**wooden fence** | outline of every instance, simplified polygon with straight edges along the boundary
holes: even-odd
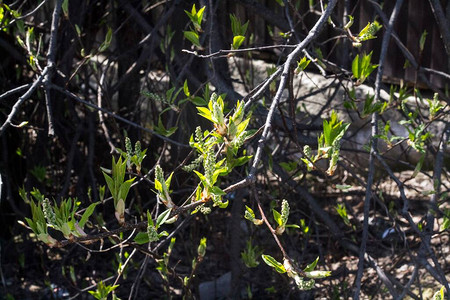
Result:
[[[443,42],[440,37],[439,29],[431,10],[428,0],[405,0],[394,29],[402,42],[413,55],[420,66],[450,73],[447,55],[444,48]],[[365,42],[361,50],[356,49],[351,47],[351,43],[347,42],[343,39],[335,40],[320,45],[323,53],[328,55],[328,58],[342,66],[350,67],[352,57],[359,51],[373,51],[373,62],[378,60],[382,34],[378,39]],[[408,64],[399,47],[391,40],[385,64],[384,81],[392,83],[397,83],[401,80],[411,83],[420,82],[416,77],[417,71]],[[382,24],[381,20],[377,15],[372,3],[367,0],[351,0],[347,1],[341,0],[338,4],[337,10],[338,14],[333,20],[342,24],[344,9],[346,4],[348,13],[355,17],[355,22],[351,29],[353,33],[357,33],[370,22],[376,19]],[[238,1],[233,1],[233,7],[227,7],[235,12],[244,20],[250,20],[250,30],[254,35],[254,42],[260,45],[269,44],[273,42],[267,28],[267,24],[262,17]],[[298,28],[311,28],[317,19],[317,15],[309,12],[309,1],[304,0],[290,1],[296,3],[298,16],[302,16],[301,22],[297,24]],[[283,8],[279,6],[275,0],[260,0],[254,1],[267,7],[275,16],[283,18]],[[426,75],[432,84],[440,88],[450,87],[448,80],[436,75]],[[338,35],[336,31],[329,26],[321,36],[318,45],[332,37]],[[395,4],[395,0],[386,0],[383,6],[384,13],[389,17]],[[419,40],[424,30],[428,33],[423,54],[419,50]],[[445,11],[450,0],[440,0]]]

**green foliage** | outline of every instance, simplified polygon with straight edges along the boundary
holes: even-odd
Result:
[[[126,170],[127,160],[123,161],[121,156],[116,162],[114,157],[112,157],[112,171],[102,168],[104,177],[107,184],[109,190],[113,198],[114,202],[115,212],[115,216],[119,223],[120,224],[124,224],[125,220],[125,202],[130,188],[132,184],[135,179],[135,177],[125,181],[125,174]],[[111,173],[111,176],[107,175]]]
[[[200,42],[198,33],[194,31],[184,31],[183,33],[185,38],[189,40],[192,44],[201,49],[202,48]]]
[[[96,291],[88,291],[95,299],[102,300],[107,300],[109,294],[115,290],[119,285],[107,285],[102,281],[100,281],[97,285]],[[117,299],[119,298],[114,298]]]
[[[163,136],[169,137],[170,136],[175,133],[178,128],[179,127],[171,127],[166,129],[163,124],[161,118],[162,117],[159,117],[158,122],[158,126],[155,126],[154,128],[155,132]]]
[[[201,25],[203,18],[204,11],[206,7],[203,7],[201,8],[197,11],[194,3],[191,10],[191,12],[185,10],[185,12],[188,16],[194,26],[195,30],[199,32],[202,32]]]
[[[327,277],[331,275],[331,271],[316,271],[314,270],[317,264],[319,257],[305,268],[303,271],[306,277],[311,280],[305,280],[298,272],[294,270],[289,259],[285,258],[284,259],[282,264],[272,257],[268,255],[262,255],[263,261],[268,265],[275,269],[280,274],[286,273],[289,277],[293,278],[297,286],[301,290],[309,290],[313,288],[315,283],[314,279],[323,278]]]
[[[422,53],[424,49],[425,44],[427,35],[428,35],[428,32],[425,30],[424,30],[419,40],[419,47],[420,53]]]
[[[165,179],[164,178],[164,174],[162,169],[158,164],[155,168],[155,189],[157,190],[159,199],[161,200],[166,207],[171,208],[175,207],[175,205],[172,200],[170,196],[170,186],[172,178],[173,173],[171,173],[167,180]]]
[[[391,135],[390,131],[391,125],[390,120],[388,120],[385,125],[381,124],[379,126],[380,130],[380,134],[373,136],[380,139],[387,143],[388,150],[389,149],[393,147],[393,143],[397,140],[401,140],[404,137]]]
[[[361,42],[368,40],[377,38],[376,37],[375,34],[383,27],[376,21],[372,22],[368,22],[368,23],[360,32],[357,37],[360,43]]]
[[[352,69],[353,77],[357,79],[357,80],[356,84],[359,85],[363,83],[366,79],[378,66],[379,65],[375,65],[371,64],[372,51],[368,55],[364,54],[361,55],[357,54],[352,63]]]
[[[404,126],[408,132],[408,145],[417,151],[423,154],[426,152],[425,147],[425,143],[427,139],[431,137],[431,133],[425,131],[427,126],[426,124],[422,123],[417,125],[412,118],[408,120],[402,120],[398,123]]]
[[[339,215],[347,226],[351,226],[350,220],[349,220],[345,205],[343,204],[338,203],[336,206],[336,210]]]
[[[98,50],[99,52],[103,52],[107,50],[109,48],[112,41],[112,29],[108,27],[107,33],[105,37],[105,39],[100,46]]]
[[[208,104],[208,107],[197,107],[198,112],[199,110],[199,115],[211,121],[216,129],[219,135],[224,136],[226,132],[227,127],[225,123],[224,112],[224,102],[221,96],[218,96],[214,93],[213,93]]]
[[[383,113],[386,108],[388,104],[388,102],[375,102],[374,104],[374,98],[373,94],[372,96],[368,94],[366,97],[363,108],[362,112],[361,117],[364,118],[376,112],[377,113]]]
[[[274,219],[277,224],[277,226],[274,232],[278,235],[282,235],[288,226],[292,227],[301,228],[297,225],[289,225],[287,224],[289,215],[290,207],[289,209],[289,204],[287,200],[283,199],[281,209],[281,213],[280,213],[274,209],[272,209]]]
[[[250,268],[254,268],[258,266],[259,264],[258,258],[262,255],[263,251],[260,247],[256,246],[253,246],[250,238],[246,243],[246,247],[242,253],[241,251],[241,256],[242,260],[247,267]]]
[[[244,103],[238,101],[233,113],[226,119],[225,112],[225,104],[222,95],[218,95],[213,93],[210,97],[207,107],[197,106],[200,115],[213,123],[215,130],[211,132],[207,131],[203,132],[200,127],[196,128],[195,135],[191,136],[189,144],[198,151],[202,158],[195,161],[197,165],[201,160],[203,163],[204,174],[194,169],[193,171],[200,178],[202,188],[198,187],[195,197],[196,201],[201,201],[206,203],[212,201],[214,206],[218,206],[221,208],[227,208],[228,201],[222,203],[222,196],[226,194],[216,185],[218,177],[229,174],[234,167],[244,165],[252,156],[246,156],[236,157],[239,149],[252,132],[246,130],[251,118],[244,118]],[[217,147],[224,149],[221,153],[225,153],[226,157],[216,162],[215,148]],[[203,210],[205,206],[200,206],[195,212],[199,210]],[[185,170],[191,170],[193,166],[189,165]],[[204,210],[204,212],[209,212],[209,210]]]
[[[53,228],[63,233],[64,237],[69,240],[73,236],[77,236],[77,237],[86,235],[83,228],[89,217],[92,214],[97,203],[91,204],[85,211],[79,223],[78,224],[75,218],[75,214],[78,208],[80,203],[74,199],[70,198],[62,200],[59,207],[55,203],[53,207],[52,206],[46,197],[43,202],[43,206],[44,214],[46,218],[48,226]]]
[[[192,44],[196,46],[197,48],[202,49],[201,44],[199,38],[199,33],[203,32],[201,25],[203,18],[205,7],[203,7],[197,11],[195,5],[195,3],[192,7],[191,12],[185,10],[185,12],[188,16],[191,22],[194,26],[194,30],[184,31],[183,33],[185,38],[189,40]]]
[[[301,60],[297,62],[297,69],[296,67],[295,71],[298,75],[301,71],[304,71],[311,61],[310,60],[306,58],[306,56],[301,59]]]
[[[363,42],[371,39],[375,39],[376,38],[375,34],[383,27],[376,21],[372,22],[368,22],[368,24],[361,30],[357,36],[353,36],[350,32],[351,37],[353,41],[353,46],[357,48],[361,47]],[[349,15],[349,22],[344,26],[344,30],[350,31],[349,30],[350,28],[353,24],[354,19],[353,17]]]
[[[158,271],[162,278],[164,282],[168,283],[169,273],[169,260],[173,250],[176,240],[176,238],[171,238],[170,243],[168,247],[166,252],[163,253],[163,257],[160,259],[156,259],[157,265],[156,270]],[[167,289],[166,285],[163,289]]]
[[[435,118],[438,114],[444,107],[445,106],[441,104],[438,97],[438,93],[435,93],[433,99],[434,100],[428,99],[427,100],[427,101],[429,105],[429,116],[430,120],[434,120]]]
[[[276,259],[269,255],[264,255],[264,254],[261,256],[264,262],[269,266],[273,268],[279,273],[284,274],[282,273],[286,273],[286,270],[283,264],[279,263]]]
[[[222,160],[216,163],[213,148],[210,148],[207,153],[204,154],[203,164],[204,170],[204,174],[194,170],[195,174],[200,178],[203,188],[200,193],[198,192],[196,196],[196,201],[208,202],[212,200],[214,204],[212,205],[222,208],[226,208],[228,205],[228,201],[222,203],[222,196],[226,194],[224,191],[217,186],[215,186],[219,175],[227,172],[227,168],[222,166],[225,160]]]
[[[33,190],[37,193],[31,193],[33,197],[37,202],[36,204],[33,199],[29,199],[28,201],[30,204],[32,216],[32,219],[24,217],[27,223],[38,239],[46,244],[51,247],[57,244],[57,241],[48,234],[48,228],[47,223],[42,204],[43,204],[44,197],[40,193],[38,190]],[[48,210],[47,213],[48,216]]]
[[[47,172],[45,166],[40,165],[36,165],[30,171],[30,172],[39,182],[44,183],[46,182]]]
[[[233,34],[233,42],[231,46],[233,50],[237,49],[241,46],[245,39],[245,35],[248,27],[249,22],[248,20],[245,24],[241,24],[241,23],[234,14],[230,14],[231,25]]]
[[[344,135],[350,124],[338,120],[337,113],[333,110],[329,121],[325,120],[323,122],[323,133],[319,136],[318,141],[318,146],[317,155],[313,156],[311,148],[307,145],[305,145],[303,150],[305,157],[300,159],[307,165],[308,170],[314,170],[314,163],[319,160],[325,158],[329,159],[329,166],[327,171],[326,171],[329,176],[333,175],[337,167],[337,163],[339,158],[340,146],[340,142]]]
[[[163,212],[157,217],[156,222],[154,222],[149,211],[147,211],[147,220],[148,224],[147,228],[147,232],[141,232],[136,235],[134,241],[139,244],[145,244],[151,242],[155,242],[159,240],[162,236],[168,236],[168,233],[165,231],[158,233],[158,230],[160,226],[167,222],[170,216],[172,209],[169,208]]]
[[[207,240],[204,236],[203,238],[201,238],[199,245],[197,249],[197,252],[199,260],[202,260],[204,257],[206,253],[207,244]]]
[[[263,224],[263,220],[261,219],[256,219],[254,211],[250,208],[251,207],[246,206],[246,210],[244,214],[245,219],[246,219],[253,223],[253,224],[258,226]]]
[[[126,162],[127,168],[130,172],[132,171],[132,167],[134,166],[136,167],[136,171],[139,175],[141,173],[142,163],[143,160],[146,156],[147,149],[142,150],[140,141],[135,142],[134,151],[132,147],[131,141],[127,136],[125,139],[125,146],[126,151],[120,150],[122,149],[117,149],[123,158]]]
[[[25,219],[32,231],[36,234],[37,238],[51,247],[57,245],[57,241],[48,234],[48,227],[50,227],[61,232],[66,239],[70,239],[74,236],[77,237],[86,236],[86,234],[83,230],[86,223],[94,211],[95,207],[98,203],[94,203],[87,207],[78,222],[75,217],[80,204],[76,199],[68,198],[61,201],[59,207],[56,203],[52,204],[49,199],[44,197],[39,190],[35,189],[31,193],[34,199],[28,199],[27,194],[22,194],[22,196],[30,205],[32,213],[32,219],[26,218]]]
[[[310,230],[309,226],[307,226],[305,221],[304,219],[300,219],[300,229],[302,230],[303,234],[307,235],[310,234]]]
[[[443,211],[443,221],[440,227],[440,231],[444,231],[448,229],[450,226],[450,208],[449,210],[448,208]]]

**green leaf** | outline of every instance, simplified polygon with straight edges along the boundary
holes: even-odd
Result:
[[[87,222],[89,217],[91,216],[95,209],[95,207],[100,203],[98,202],[94,203],[92,203],[92,204],[88,206],[82,216],[82,217],[79,222],[79,226],[80,228],[84,228],[85,223]]]
[[[232,49],[234,50],[239,49],[239,48],[242,44],[244,42],[245,38],[244,36],[238,35],[239,36],[234,36],[233,40]]]
[[[199,112],[198,114],[203,117],[209,120],[214,123],[214,120],[212,116],[211,112],[208,108],[204,107],[197,107],[197,109]]]
[[[155,189],[161,193],[163,192],[163,190],[161,182],[159,180],[155,179]]]
[[[372,55],[372,51],[368,55],[364,54],[362,56],[356,55],[352,63],[352,72],[354,77],[358,80],[356,84],[362,84],[369,75],[376,69],[378,65],[373,65],[370,63]]]
[[[159,134],[168,137],[175,133],[178,128],[179,127],[172,127],[168,129],[165,128],[163,124],[160,116],[158,120],[158,126],[153,128]]]
[[[204,7],[203,7],[200,9],[198,11],[196,15],[197,15],[198,24],[201,25],[203,17],[204,11],[206,7],[205,5]]]
[[[423,52],[426,40],[426,38],[428,34],[428,33],[425,29],[421,35],[419,42],[419,46],[420,52]]]
[[[114,198],[116,194],[116,190],[114,182],[112,178],[103,171],[103,174],[108,187],[108,188],[113,196],[113,198]]]
[[[422,153],[421,157],[420,157],[419,161],[416,166],[412,175],[412,178],[416,177],[421,170],[425,159],[425,153]]]
[[[172,172],[167,179],[168,180],[165,180],[166,187],[169,189],[171,184],[172,177],[174,173]]]
[[[314,270],[316,266],[319,259],[319,258],[318,256],[315,260],[304,269],[305,272],[310,272]]]
[[[189,98],[189,99],[194,105],[199,106],[207,106],[209,102],[204,99],[200,97],[196,96],[197,97]]]
[[[244,217],[250,221],[253,221],[255,218],[255,214],[253,210],[249,207],[246,204],[246,210],[244,216]]]
[[[299,73],[300,71],[304,71],[311,61],[306,57],[306,56],[301,59],[301,60],[297,62],[298,66],[297,64],[296,72]]]
[[[207,186],[207,180],[205,176],[199,172],[195,170],[193,170],[196,175],[197,173],[197,175],[205,186]]]
[[[68,11],[69,13],[68,8],[69,0],[64,0],[62,4],[62,9],[65,16],[68,16]]]
[[[218,196],[222,196],[227,194],[223,191],[223,190],[216,186],[213,186],[211,189],[212,193]]]
[[[298,225],[294,224],[289,224],[284,226],[287,228],[293,228],[300,229],[302,228]]]
[[[242,25],[235,15],[231,14],[230,15],[231,24],[233,36],[245,36],[246,32],[248,27],[249,21]]]
[[[183,88],[184,94],[187,96],[185,97],[190,97],[190,93],[188,85],[187,78],[184,82]]]
[[[132,178],[126,181],[122,184],[121,185],[119,189],[118,195],[118,199],[123,199],[123,201],[125,201],[127,197],[129,190],[132,184],[135,179],[136,178]]]
[[[272,267],[279,273],[286,273],[286,270],[282,264],[277,261],[272,257],[268,255],[264,255],[263,253],[262,257],[263,261],[268,265]]]
[[[167,209],[159,215],[156,221],[156,228],[158,228],[167,221],[170,216],[171,210],[172,209]]]
[[[149,237],[147,233],[145,232],[140,232],[135,236],[134,240],[136,243],[140,245],[145,244],[149,242]]]
[[[273,215],[274,219],[279,226],[282,226],[283,224],[282,217],[280,213],[274,209],[272,209],[273,213]]]
[[[108,29],[104,42],[100,45],[98,52],[102,52],[108,49],[111,43],[112,39],[112,33],[113,33],[111,28],[109,26]]]
[[[190,41],[193,44],[199,48],[201,48],[201,47],[198,34],[196,32],[192,31],[184,31],[184,37]]]
[[[358,39],[360,42],[376,38],[375,33],[381,29],[383,27],[376,21],[372,22],[368,22],[368,24],[362,29],[358,35]]]

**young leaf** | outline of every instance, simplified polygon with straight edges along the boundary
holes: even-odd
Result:
[[[156,228],[158,228],[167,221],[170,215],[171,211],[170,207],[169,209],[166,210],[159,215],[156,221]]]
[[[96,205],[97,205],[100,203],[98,202],[90,204],[83,214],[81,220],[80,218],[79,224],[78,222],[79,227],[83,228],[85,224],[88,220],[89,217],[91,216],[95,209]]]
[[[112,29],[109,27],[104,41],[100,46],[98,51],[101,52],[102,52],[108,49],[111,43],[112,39]]]
[[[286,273],[286,270],[282,263],[280,263],[277,261],[272,257],[268,255],[264,255],[263,253],[262,258],[266,264],[272,267],[279,273]]]
[[[283,226],[283,224],[282,217],[280,213],[274,209],[271,211],[273,211],[273,215],[274,219],[278,225],[279,226]]]
[[[315,260],[304,269],[305,272],[310,272],[314,270],[316,266],[319,259],[319,258],[318,256]]]
[[[187,39],[198,48],[202,48],[200,43],[198,34],[196,32],[192,31],[184,31],[184,37]]]
[[[149,237],[147,233],[145,232],[140,232],[135,236],[134,240],[136,243],[140,245],[145,244],[149,242]]]
[[[242,44],[244,42],[245,38],[244,36],[238,35],[239,36],[234,36],[233,40],[232,49],[235,50],[239,49],[239,48]]]

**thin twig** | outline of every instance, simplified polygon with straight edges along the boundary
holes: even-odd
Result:
[[[195,56],[199,58],[220,58],[229,57],[231,53],[232,54],[237,53],[243,53],[255,51],[274,49],[283,48],[293,49],[297,47],[296,45],[272,45],[268,46],[259,46],[247,48],[236,49],[224,50],[222,49],[217,51],[213,53],[207,54],[206,55],[200,54],[196,51],[186,50],[188,49],[182,49],[182,52],[190,54]]]
[[[32,85],[30,84],[25,84],[18,87],[12,89],[0,95],[0,100],[9,96],[13,94],[18,93],[30,87]]]
[[[23,104],[23,102],[30,98],[33,93],[39,85],[40,85],[48,71],[48,67],[45,67],[42,73],[33,83],[29,88],[17,101],[14,105],[6,120],[0,128],[0,137],[6,129],[6,128],[10,126],[12,122],[12,120],[18,111],[19,107]]]

